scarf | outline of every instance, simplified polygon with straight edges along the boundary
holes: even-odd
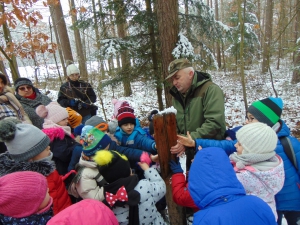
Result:
[[[268,161],[272,163],[273,162],[277,160],[273,158],[276,154],[274,150],[273,152],[264,154],[251,153],[243,154],[238,155],[237,152],[235,152],[229,156],[230,160],[236,163],[237,170],[238,169],[244,169],[245,167],[250,165],[255,168],[256,166],[263,165],[262,163]],[[276,162],[275,162],[276,164],[278,163]]]
[[[73,134],[71,132],[71,128],[68,126],[61,126],[55,123],[51,120],[47,119],[44,119],[43,128],[45,129],[49,128],[53,128],[58,127],[63,129],[65,133],[66,134],[72,138],[74,138]]]
[[[36,93],[33,91],[33,93],[30,96],[24,96],[24,98],[26,98],[33,100],[36,98]],[[34,89],[33,89],[34,90]]]
[[[23,120],[23,115],[21,111],[21,106],[19,102],[13,94],[9,92],[2,93],[4,94],[2,95],[6,96],[9,103],[15,110],[17,114],[17,116],[22,122]],[[3,102],[4,104],[6,103],[4,102]],[[7,106],[8,108],[10,107],[8,106]]]
[[[138,179],[137,175],[133,175],[128,177],[119,179],[115,181],[112,183],[104,185],[104,194],[105,196],[107,192],[108,193],[116,194],[121,187],[124,186],[126,190],[128,197],[128,201],[120,202],[122,201],[118,201],[114,204],[113,208],[114,207],[116,206],[121,207],[125,205],[129,205],[129,223],[127,224],[134,225],[139,225],[139,220],[138,205],[140,201],[140,194],[138,191],[134,190],[135,187],[138,183]],[[112,208],[105,199],[103,202],[109,207]]]

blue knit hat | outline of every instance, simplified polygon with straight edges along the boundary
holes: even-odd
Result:
[[[259,122],[266,123],[268,126],[273,127],[280,119],[282,112],[283,106],[283,102],[281,98],[278,98],[271,97],[256,101],[251,104],[248,109],[248,112],[252,114]]]
[[[84,135],[83,140],[83,151],[84,155],[88,156],[92,156],[99,150],[105,149],[110,143],[111,142],[111,138],[108,135],[96,128],[93,128],[90,130]]]

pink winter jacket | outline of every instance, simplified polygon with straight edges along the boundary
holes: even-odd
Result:
[[[102,202],[92,199],[86,199],[70,206],[53,217],[48,221],[47,225],[89,225],[93,224],[110,225],[117,225],[119,224],[113,212],[106,206]]]

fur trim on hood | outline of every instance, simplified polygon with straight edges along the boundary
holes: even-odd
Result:
[[[51,128],[46,128],[41,130],[50,138],[50,142],[54,142],[52,141],[56,138],[59,138],[60,140],[64,139],[65,135],[65,133],[63,129],[59,127],[55,127]]]
[[[47,161],[31,162],[24,161],[20,162],[17,162],[11,159],[8,152],[7,154],[7,152],[0,155],[0,177],[14,172],[23,171],[32,171],[40,173],[45,176],[47,176],[52,173],[55,169],[55,166],[54,161],[46,162]]]

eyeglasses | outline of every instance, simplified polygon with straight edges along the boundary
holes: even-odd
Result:
[[[17,88],[22,91],[25,91],[27,88],[27,90],[31,90],[33,88],[30,86],[25,86]]]

